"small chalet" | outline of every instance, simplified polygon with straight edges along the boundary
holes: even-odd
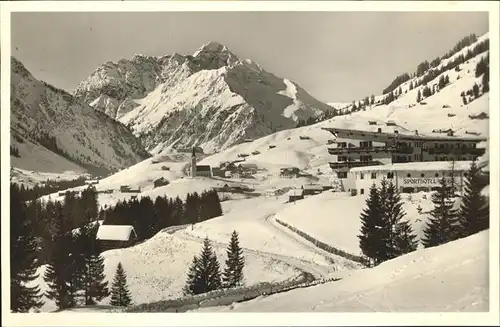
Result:
[[[281,168],[280,171],[280,177],[290,178],[294,177],[298,177],[299,173],[300,173],[300,169],[295,167],[288,167],[286,168]]]
[[[304,191],[304,195],[315,195],[323,192],[323,188],[321,185],[313,184],[309,184],[307,185],[303,185],[302,188]]]
[[[289,200],[289,202],[294,202],[298,200],[304,199],[304,190],[302,189],[293,189],[288,192]]]
[[[169,183],[169,181],[163,177],[160,178],[155,180],[154,183],[154,188],[155,188],[168,185]]]
[[[104,251],[112,249],[123,248],[128,247],[134,245],[137,241],[137,235],[133,226],[129,225],[100,225],[97,233],[96,238],[100,243],[102,250]]]

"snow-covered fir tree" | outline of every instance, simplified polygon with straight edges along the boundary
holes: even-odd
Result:
[[[489,228],[489,202],[487,198],[481,194],[481,190],[485,187],[480,175],[481,173],[475,162],[473,162],[468,172],[465,183],[465,191],[462,197],[462,202],[458,216],[460,227],[459,236],[463,238]]]
[[[416,250],[418,243],[412,229],[410,222],[404,219],[405,215],[406,215],[402,207],[403,204],[399,193],[396,187],[390,180],[387,185],[387,190],[385,194],[385,198],[381,198],[381,202],[384,203],[383,208],[383,216],[385,236],[387,235],[385,249],[387,249],[387,259],[391,259]]]
[[[434,207],[430,214],[431,215],[424,229],[424,235],[422,242],[425,247],[431,247],[447,243],[457,238],[458,218],[456,210],[453,207],[453,200],[450,196],[449,186],[444,176],[440,180],[440,186],[437,192],[432,195],[432,200]]]
[[[122,265],[120,261],[117,266],[116,272],[113,281],[111,289],[111,297],[110,304],[114,306],[129,306],[132,302],[131,296],[127,285],[126,274]]]
[[[75,276],[77,271],[76,270],[74,251],[73,235],[68,228],[68,223],[63,213],[63,208],[58,202],[55,206],[55,216],[54,218],[56,233],[53,237],[51,257],[44,274],[44,279],[50,289],[46,293],[47,298],[54,300],[59,309],[70,308],[76,306],[75,294],[77,289],[77,285]]]
[[[222,285],[220,267],[215,253],[208,238],[205,238],[203,244],[203,248],[200,256],[194,258],[188,273],[188,277],[184,291],[187,294],[199,294],[208,292],[222,288]]]
[[[97,229],[98,226],[90,227],[86,224],[80,227],[79,239],[81,247],[82,266],[79,270],[80,285],[85,305],[93,305],[100,301],[109,295],[108,283],[105,279],[104,268],[104,260],[101,254],[101,251],[99,243],[95,238]]]
[[[33,223],[27,219],[26,211],[26,207],[17,186],[11,183],[10,192],[10,268],[11,312],[28,312],[32,309],[38,309],[43,305],[42,296],[38,285],[27,286],[27,285],[37,279],[38,275],[36,272],[37,266],[37,247],[35,238],[33,232]]]
[[[235,287],[243,285],[244,280],[243,271],[245,265],[245,261],[242,254],[242,250],[239,244],[238,233],[235,231],[233,231],[227,250],[227,259],[225,263],[226,265],[222,278],[224,287],[229,288]]]
[[[375,184],[372,184],[369,195],[366,201],[366,206],[361,215],[361,227],[360,234],[358,236],[360,247],[364,255],[369,258],[371,262],[375,265],[381,262],[380,254],[380,250],[382,247],[382,237],[381,232],[383,224],[379,191]]]

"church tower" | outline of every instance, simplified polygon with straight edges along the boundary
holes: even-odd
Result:
[[[192,178],[196,177],[196,157],[195,150],[194,146],[192,150],[191,165],[191,176]]]

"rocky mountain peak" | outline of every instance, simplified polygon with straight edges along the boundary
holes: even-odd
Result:
[[[193,61],[198,64],[201,69],[218,69],[225,66],[232,67],[240,62],[239,58],[234,54],[225,46],[220,43],[215,41],[212,41],[200,47],[197,51],[193,53]]]

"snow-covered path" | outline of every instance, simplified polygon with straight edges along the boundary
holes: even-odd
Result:
[[[358,269],[359,265],[349,260],[328,253],[318,248],[306,240],[278,224],[273,220],[276,213],[290,204],[284,202],[284,196],[276,199],[268,199],[261,197],[259,198],[230,201],[224,204],[225,215],[175,232],[175,236],[192,241],[202,242],[204,237],[208,237],[214,245],[220,248],[226,248],[232,231],[237,230],[240,236],[240,244],[245,252],[265,258],[271,258],[289,265],[299,270],[310,273],[317,278],[329,276],[333,273],[345,270]]]

